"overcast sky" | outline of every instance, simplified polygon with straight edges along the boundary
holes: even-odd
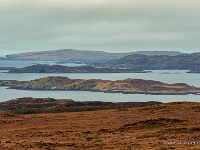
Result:
[[[143,50],[168,50],[186,52],[198,52],[200,49],[200,0],[0,0],[0,55],[5,54],[18,53],[23,52],[49,50],[70,48],[84,50],[102,50],[110,52],[127,52]]]

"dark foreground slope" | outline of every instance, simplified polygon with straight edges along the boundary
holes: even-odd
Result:
[[[0,103],[0,111],[8,111],[17,114],[28,114],[49,113],[70,112],[88,111],[101,110],[113,109],[117,109],[137,107],[151,106],[161,104],[161,102],[149,101],[151,102],[118,102],[114,103],[112,102],[92,101],[85,101],[83,102],[70,100],[68,99],[63,99],[43,98],[35,98],[27,97],[25,98],[20,98],[3,102]]]
[[[199,144],[200,132],[200,103],[194,103],[181,102],[177,103],[171,103],[154,106],[135,108],[107,110],[79,112],[56,113],[40,114],[18,115],[4,112],[0,113],[0,123],[1,127],[0,132],[1,136],[0,149],[5,150],[10,150],[17,149],[24,150],[28,149],[35,150],[47,149],[72,150],[95,150],[93,149],[116,150],[167,150],[171,149],[182,150],[196,150],[200,148]]]

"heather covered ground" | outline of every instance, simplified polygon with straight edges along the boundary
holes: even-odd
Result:
[[[23,149],[41,150],[40,149],[64,150],[68,149],[81,150],[103,149],[107,150],[111,149],[124,150],[166,150],[170,149],[185,150],[196,150],[200,149],[199,141],[200,139],[200,103],[184,102],[177,102],[175,103],[160,104],[158,105],[134,108],[120,108],[108,110],[85,111],[81,112],[46,113],[40,114],[32,114],[20,115],[7,112],[1,112],[0,117],[0,127],[1,125],[0,133],[1,137],[0,144],[0,149],[6,150]]]

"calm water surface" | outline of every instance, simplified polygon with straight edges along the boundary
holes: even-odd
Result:
[[[17,98],[24,97],[38,97],[44,98],[48,97],[57,98],[71,99],[79,101],[96,101],[94,100],[103,101],[117,102],[122,101],[158,101],[162,102],[183,101],[193,101],[200,102],[200,95],[155,95],[133,94],[105,93],[98,92],[78,91],[30,91],[22,90],[6,89],[6,87],[0,87],[0,101],[4,101]],[[151,80],[155,80],[168,83],[185,83],[199,87],[200,87],[200,74],[193,74],[185,73],[189,70],[153,70],[153,73],[42,73],[40,74],[34,73],[12,74],[2,73],[6,71],[0,71],[0,80],[15,80],[26,81],[44,77],[51,76],[63,76],[75,79],[77,78],[84,79],[97,79],[116,80],[120,80],[128,78],[133,78]],[[52,61],[22,61],[4,61],[0,60],[0,67],[22,67],[40,63],[41,64],[49,64],[51,65],[56,63]],[[64,64],[71,66],[78,64]]]
[[[200,98],[200,96],[198,95],[154,95],[134,94],[130,94],[110,93],[97,92],[81,91],[35,91],[7,89],[5,88],[7,87],[0,87],[1,94],[0,99],[0,101],[4,101],[23,97],[45,98],[49,97],[61,99],[72,99],[78,101],[100,101],[119,102],[139,102],[154,101],[158,101],[166,103],[166,102],[183,101],[194,101],[199,102]]]

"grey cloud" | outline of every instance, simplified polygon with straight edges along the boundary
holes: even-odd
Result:
[[[0,4],[0,47],[1,53],[5,53],[5,50],[10,50],[11,53],[26,51],[53,49],[67,48],[103,50],[112,51],[117,51],[154,50],[176,50],[188,52],[193,51],[198,51],[200,47],[199,44],[200,40],[200,23],[198,14],[200,14],[199,5],[200,7],[200,2],[196,0],[172,0],[148,0],[150,1],[142,0],[92,0],[76,0],[72,1],[66,0],[33,0],[15,0],[7,0],[7,2],[3,0]]]

